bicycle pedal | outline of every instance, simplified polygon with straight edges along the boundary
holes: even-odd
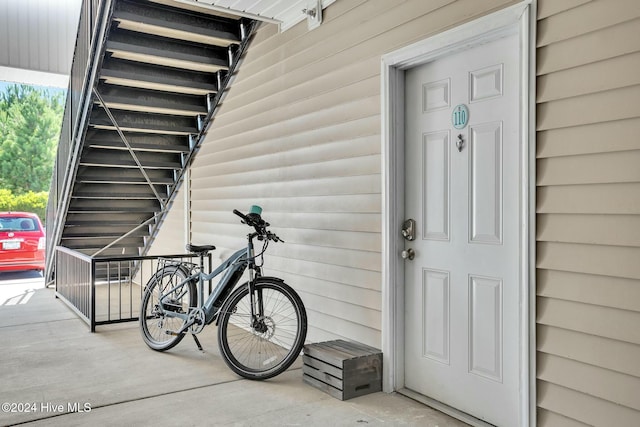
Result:
[[[187,323],[177,332],[170,331],[166,331],[167,334],[173,335],[175,336],[180,335],[186,332],[195,322],[196,321],[192,321]]]

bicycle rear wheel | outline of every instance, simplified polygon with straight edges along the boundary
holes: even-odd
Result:
[[[141,305],[140,324],[142,336],[146,344],[151,348],[158,351],[164,351],[172,348],[184,338],[186,333],[174,334],[182,328],[186,321],[182,318],[173,316],[173,314],[187,314],[190,307],[194,307],[197,303],[196,287],[192,281],[182,283],[187,277],[184,271],[177,266],[171,266],[163,269],[155,274],[149,281],[146,286]],[[159,298],[165,296],[162,301],[162,306]]]
[[[264,380],[278,375],[286,370],[300,354],[306,337],[307,325],[306,311],[300,297],[284,282],[268,278],[259,278],[255,285],[255,303],[257,307],[263,307],[262,316],[254,320],[251,316],[249,289],[246,284],[236,289],[223,305],[219,318],[218,341],[222,356],[229,367],[240,376],[254,380]]]

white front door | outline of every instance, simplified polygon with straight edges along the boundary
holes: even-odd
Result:
[[[405,262],[405,387],[491,424],[516,427],[519,423],[521,341],[520,322],[521,202],[519,63],[518,35],[512,35],[441,58],[406,71],[405,90],[405,217],[416,221],[415,241],[405,241],[405,250],[413,249],[415,257]]]

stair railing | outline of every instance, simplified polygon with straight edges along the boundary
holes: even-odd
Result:
[[[54,168],[51,190],[46,212],[46,259],[45,282],[51,283],[55,268],[55,249],[61,238],[67,212],[74,183],[87,122],[92,103],[92,92],[98,72],[99,60],[102,56],[97,52],[103,49],[113,7],[113,0],[83,0],[81,11],[62,127]]]

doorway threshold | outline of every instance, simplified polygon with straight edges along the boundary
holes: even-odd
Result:
[[[494,425],[483,421],[457,409],[414,391],[406,388],[403,388],[396,391],[398,393],[448,415],[474,427],[495,427]]]

